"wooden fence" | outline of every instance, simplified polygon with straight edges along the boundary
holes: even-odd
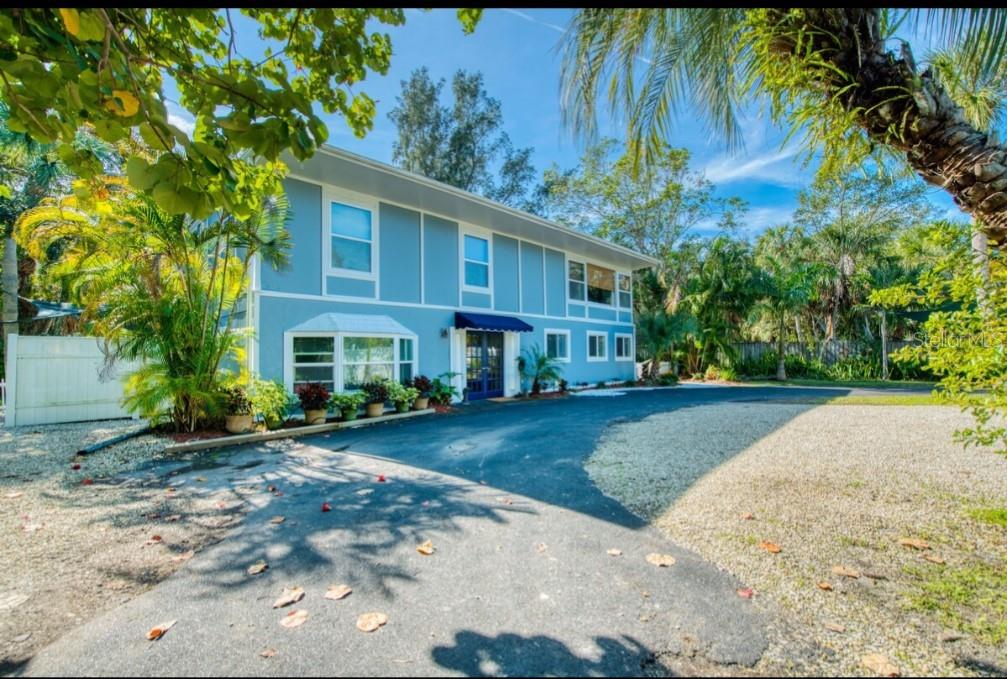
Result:
[[[874,351],[874,347],[867,343],[851,340],[835,340],[821,344],[790,342],[785,344],[785,354],[802,356],[808,359],[819,359],[829,366],[844,359],[863,355]],[[742,362],[760,360],[764,354],[771,353],[775,354],[777,350],[777,344],[773,342],[746,342],[732,345],[738,358]],[[899,349],[914,343],[910,341],[899,340],[887,342],[889,355]]]

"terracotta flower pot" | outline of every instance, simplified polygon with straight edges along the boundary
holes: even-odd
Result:
[[[251,430],[253,419],[251,414],[246,414],[242,415],[227,415],[225,419],[225,427],[228,432],[235,434],[245,433]]]
[[[415,410],[426,410],[429,406],[429,397],[419,397],[414,401],[413,408]]]
[[[384,412],[384,403],[371,403],[366,405],[366,411],[367,417],[376,417],[381,416]]]
[[[327,415],[327,409],[308,409],[304,411],[305,417],[305,423],[310,425],[313,424],[320,424],[325,423]]]

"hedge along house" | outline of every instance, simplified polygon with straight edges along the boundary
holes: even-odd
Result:
[[[263,376],[280,380],[291,390],[303,382],[318,381],[335,391],[352,390],[375,375],[404,380],[421,373],[432,377],[453,371],[453,385],[470,399],[516,394],[522,389],[516,360],[523,350],[536,345],[559,361],[569,384],[629,379],[634,376],[634,334],[631,279],[634,271],[654,265],[654,260],[630,250],[413,173],[326,146],[305,163],[290,162],[291,171],[285,185],[293,215],[288,226],[293,241],[290,266],[282,271],[257,262],[251,277],[244,322],[254,330],[248,353],[249,368]]]

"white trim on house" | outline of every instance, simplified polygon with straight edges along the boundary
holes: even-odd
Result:
[[[423,304],[372,299],[364,297],[313,294],[309,293],[293,293],[269,290],[256,291],[256,296],[291,299],[299,299],[322,302],[336,302],[374,306],[386,306],[435,310],[466,311],[478,313],[495,313],[505,315],[512,312],[506,312],[488,309],[484,307],[473,307],[446,305]],[[615,325],[633,327],[633,322],[565,316],[552,316],[522,312],[518,312],[518,315],[541,319],[560,320],[582,323],[590,323],[609,326]]]
[[[557,362],[566,363],[570,363],[572,359],[572,342],[571,331],[568,329],[564,329],[544,328],[544,351],[548,356],[548,343],[549,335],[561,335],[565,336],[566,344],[566,357],[554,357]]]
[[[488,295],[490,299],[490,309],[495,308],[493,269],[494,256],[493,247],[493,232],[473,225],[459,223],[459,230],[459,305],[461,307],[465,292]],[[487,245],[488,262],[483,262],[468,259],[465,254],[465,236],[470,236],[485,241]],[[483,287],[467,284],[465,277],[465,265],[469,261],[487,266],[487,286]]]
[[[380,219],[379,200],[375,197],[351,191],[329,184],[322,184],[322,222],[321,226],[322,280],[322,293],[327,293],[327,277],[350,278],[374,282],[374,299],[379,298],[379,275]],[[371,251],[370,272],[333,267],[331,263],[332,213],[332,202],[367,211],[371,214],[371,241],[342,235],[337,236],[346,240],[369,243]]]
[[[618,362],[635,361],[634,348],[634,335],[629,333],[615,333],[615,360]],[[629,352],[625,355],[620,355],[619,348],[619,339],[628,340],[629,342]]]
[[[586,346],[586,362],[607,362],[609,359],[608,344],[609,332],[587,330],[586,333],[587,337]],[[592,357],[591,352],[591,336],[604,338],[604,341],[602,345],[605,351],[603,356]]]

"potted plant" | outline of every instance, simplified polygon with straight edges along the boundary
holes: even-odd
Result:
[[[278,429],[283,423],[292,406],[292,398],[283,385],[278,382],[254,378],[251,383],[249,391],[249,396],[254,414],[261,415],[268,430]]]
[[[395,406],[397,413],[403,413],[408,412],[418,395],[418,390],[412,387],[408,387],[396,382],[389,382],[389,399]]]
[[[244,388],[240,386],[234,386],[224,390],[224,395],[226,408],[225,427],[228,432],[238,434],[250,431],[252,427],[253,415],[252,405]]]
[[[295,390],[305,417],[305,424],[320,424],[325,422],[328,410],[328,404],[330,397],[329,391],[320,383],[307,383],[297,386]]]
[[[333,408],[339,411],[343,420],[348,421],[356,420],[360,406],[364,404],[365,398],[364,394],[357,392],[346,392],[333,395],[330,402]]]
[[[423,375],[418,375],[412,381],[411,386],[417,391],[417,395],[412,406],[414,410],[423,410],[428,408],[430,399],[434,389],[433,382],[427,377]]]
[[[385,403],[389,400],[389,383],[387,379],[379,378],[366,383],[361,386],[361,390],[365,398],[366,408],[366,413],[368,417],[377,417],[383,415]]]

